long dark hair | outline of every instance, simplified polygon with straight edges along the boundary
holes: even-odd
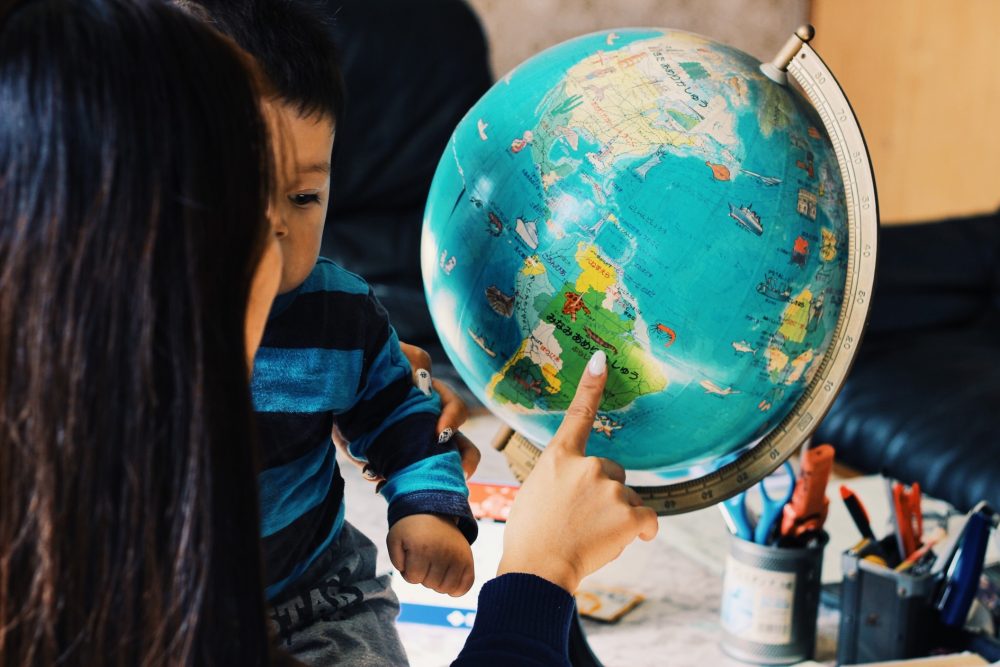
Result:
[[[268,150],[252,80],[232,46],[176,9],[150,0],[23,0],[0,16],[0,665],[93,665],[260,664],[269,660],[261,581],[254,451],[243,326],[250,281],[265,240]]]

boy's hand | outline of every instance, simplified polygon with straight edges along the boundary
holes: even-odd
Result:
[[[457,597],[469,591],[474,580],[474,568],[471,548],[466,539],[458,529],[452,518],[430,514],[417,514],[403,517],[390,528],[386,539],[391,562],[407,582],[415,584],[419,583],[438,592]]]
[[[442,444],[453,441],[459,453],[464,474],[467,480],[476,471],[481,458],[480,451],[459,429],[468,418],[468,409],[465,403],[449,384],[435,379],[430,379],[431,386],[438,394],[441,400],[442,410],[437,426],[438,437]],[[422,389],[431,371],[431,358],[424,349],[400,341],[400,347],[413,368],[414,384]],[[360,469],[365,470],[365,463],[352,457],[349,451],[347,442],[335,424],[332,430],[332,439],[344,462],[352,463]],[[366,474],[366,479],[376,483],[385,480],[380,476]],[[425,376],[421,371],[427,371]]]

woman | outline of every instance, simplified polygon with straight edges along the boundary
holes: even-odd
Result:
[[[274,292],[275,252],[265,220],[267,146],[251,82],[236,52],[210,31],[160,3],[119,0],[41,0],[17,3],[0,18],[0,488],[0,663],[12,665],[264,664],[269,656],[260,573],[248,366]]]
[[[248,371],[280,275],[280,259],[264,216],[268,193],[267,145],[252,79],[229,44],[183,15],[152,0],[24,0],[0,10],[0,665],[250,665],[271,663],[262,592]],[[582,454],[607,374],[598,356],[566,421],[523,489],[508,526],[501,576],[484,592],[485,607],[460,662],[480,666],[510,655],[542,665],[563,662],[573,592],[581,577],[608,561],[637,536],[648,538],[656,531],[656,519],[623,484],[620,467]],[[525,624],[531,611],[552,621],[541,629]]]

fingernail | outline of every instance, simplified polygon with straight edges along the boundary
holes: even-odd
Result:
[[[438,443],[443,444],[447,443],[453,437],[454,433],[452,428],[448,427],[441,432],[438,437]]]
[[[417,386],[419,390],[427,396],[430,396],[432,387],[431,380],[431,376],[430,372],[424,369],[417,369]]]
[[[604,374],[606,367],[606,356],[605,351],[596,351],[588,363],[587,367],[589,372],[593,376],[598,377]]]

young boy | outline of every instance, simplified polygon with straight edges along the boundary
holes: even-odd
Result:
[[[275,151],[274,164],[277,187],[268,211],[285,257],[281,283],[254,366],[252,388],[259,425],[263,469],[259,479],[266,591],[281,645],[307,664],[407,664],[394,625],[398,605],[385,577],[374,577],[375,547],[344,519],[343,484],[330,435],[335,426],[349,443],[351,456],[367,462],[366,474],[385,478],[379,489],[388,502],[390,560],[407,581],[457,596],[469,590],[474,577],[470,544],[476,535],[459,456],[451,442],[440,443],[435,429],[441,403],[413,386],[410,368],[384,310],[363,280],[318,255],[330,191],[330,166],[335,122],[344,100],[334,50],[323,24],[293,0],[199,0],[175,0],[237,42],[256,62],[277,93],[263,104]]]

